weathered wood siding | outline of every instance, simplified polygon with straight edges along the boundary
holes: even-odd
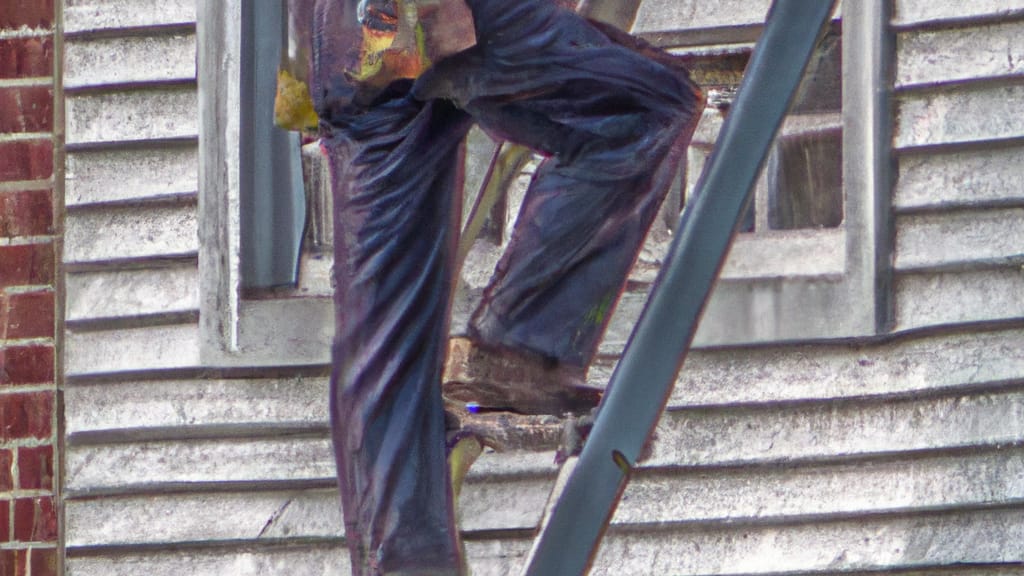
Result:
[[[901,0],[896,3],[895,219],[896,315],[893,335],[850,343],[801,344],[693,351],[657,430],[656,448],[627,491],[595,565],[593,574],[956,574],[970,576],[1024,574],[1024,186],[1024,76],[1024,2]],[[195,8],[191,1],[65,0],[68,158],[66,259],[67,281],[65,531],[69,576],[348,574],[327,429],[326,366],[271,371],[237,370],[208,372],[200,365],[198,323]],[[486,455],[472,471],[460,506],[475,575],[517,574],[556,472],[550,453]],[[637,27],[644,35],[693,28],[756,27],[768,2],[725,2],[706,13],[707,3],[648,0],[639,13]],[[605,380],[616,360],[614,345],[591,372],[592,380]]]

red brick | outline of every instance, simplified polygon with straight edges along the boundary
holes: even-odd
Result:
[[[0,237],[7,237],[41,235],[51,234],[52,230],[53,216],[52,195],[50,190],[35,190],[9,193],[0,193]]]
[[[35,292],[20,294],[0,295],[0,338],[5,334],[7,339],[34,338],[43,338],[52,337],[54,333],[54,293],[50,291]],[[2,324],[6,318],[6,323]]]
[[[0,493],[12,491],[13,487],[12,467],[13,465],[13,451],[6,449],[0,449]],[[4,541],[2,538],[0,542]]]
[[[27,571],[26,566],[27,550],[0,550],[0,576],[27,576]]]
[[[6,500],[0,500],[0,543],[5,543],[10,541],[10,501]],[[0,575],[7,574],[0,570]]]
[[[51,542],[56,540],[57,534],[57,522],[56,511],[52,497],[25,498],[14,500],[14,536],[16,541],[23,542]]]
[[[38,447],[22,447],[18,449],[19,488],[25,490],[53,490],[53,446],[40,446]]]
[[[23,141],[0,143],[0,181],[43,180],[50,178],[53,171],[53,146],[52,141],[46,140]]]
[[[57,550],[52,548],[41,549],[37,548],[32,548],[30,552],[29,564],[31,568],[31,576],[57,576]]]
[[[52,430],[53,392],[35,392],[29,393],[0,394],[0,442],[8,442],[14,439],[34,438],[41,439],[51,439]]]
[[[54,0],[0,0],[0,28],[18,28],[25,26],[32,28],[51,28],[54,20]]]
[[[48,77],[53,75],[53,37],[34,37],[32,38],[14,38],[0,41],[0,79],[13,78]]]
[[[16,87],[0,88],[0,133],[47,132],[52,131],[53,115],[53,92],[51,88],[46,86],[14,86]]]
[[[48,243],[37,244],[5,246],[0,246],[0,289],[10,286],[41,285],[52,285],[54,277],[54,256],[52,244]]]
[[[50,345],[11,346],[0,351],[0,386],[32,384],[46,384],[54,381],[54,348]]]

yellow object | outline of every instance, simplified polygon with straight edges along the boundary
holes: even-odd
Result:
[[[319,120],[314,108],[307,85],[293,77],[287,70],[279,70],[274,109],[274,120],[276,125],[284,129],[294,131],[315,131],[318,127]]]
[[[475,436],[469,435],[458,440],[448,456],[451,475],[453,498],[457,500],[461,491],[461,487],[466,476],[471,466],[481,454],[483,450],[483,444]]]

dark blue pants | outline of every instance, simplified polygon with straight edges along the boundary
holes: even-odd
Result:
[[[685,71],[671,57],[614,31],[602,29],[545,0],[468,0],[477,27],[477,46],[442,61],[415,82],[395,83],[368,107],[342,101],[351,90],[328,91],[320,105],[323,141],[330,160],[335,198],[336,340],[334,346],[331,416],[347,536],[357,574],[418,572],[459,573],[459,556],[445,454],[443,408],[439,381],[444,359],[461,186],[460,142],[474,120],[493,135],[533,148],[547,156],[528,189],[511,242],[471,323],[471,333],[485,345],[525,349],[560,362],[585,367],[593,356],[609,316],[691,134],[703,102]]]

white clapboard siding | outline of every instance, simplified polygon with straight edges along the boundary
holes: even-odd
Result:
[[[897,2],[896,111],[894,144],[897,148],[899,167],[893,205],[897,211],[895,249],[895,329],[906,330],[980,322],[1004,321],[1024,317],[1024,287],[1022,235],[1021,146],[1024,129],[1016,110],[1024,89],[1024,48],[1018,39],[1024,27],[1024,4],[981,2],[965,6],[952,2],[922,2],[914,1]]]
[[[675,522],[688,523],[728,519],[806,517],[979,505],[1020,499],[1024,490],[1015,471],[1024,466],[1019,449],[999,448],[1018,441],[1024,422],[1024,392],[1012,390],[973,395],[958,394],[890,401],[871,400],[669,410],[659,425],[653,456],[639,472],[615,523]],[[163,441],[77,446],[67,460],[68,488],[73,496],[69,512],[87,519],[89,528],[70,540],[84,546],[121,545],[173,537],[177,543],[210,538],[235,541],[261,529],[272,517],[238,514],[216,534],[208,533],[206,524],[183,521],[177,514],[191,517],[196,513],[186,502],[207,511],[226,508],[246,493],[204,493],[131,496],[131,491],[167,489],[167,485],[314,479],[329,481],[332,462],[326,436],[296,440],[276,439],[194,440],[188,443]],[[463,497],[464,528],[469,531],[535,527],[555,469],[542,467],[527,475],[513,469],[511,474],[497,468],[470,479]],[[323,537],[322,528],[337,522],[336,511],[321,504],[336,498],[332,488],[307,493],[289,489],[265,492],[263,511],[288,524],[291,535],[307,537]],[[126,535],[120,524],[141,516],[153,518],[152,533]],[[703,491],[702,505],[665,506],[668,496],[649,498],[650,492],[676,493],[680,503]],[[124,496],[76,501],[91,490],[125,492]],[[293,517],[275,512],[287,501],[300,502],[303,514]],[[102,462],[121,471],[116,478],[104,473]],[[964,452],[948,454],[950,447],[964,448]],[[854,455],[858,463],[843,463]],[[857,496],[838,497],[857,490]]]
[[[69,386],[65,393],[67,409],[66,431],[73,439],[76,435],[99,432],[128,435],[149,429],[175,429],[185,436],[193,429],[212,428],[234,428],[268,426],[291,428],[316,426],[325,427],[328,419],[327,402],[327,382],[326,377],[256,379],[208,379],[146,380],[128,379],[121,381]]]
[[[68,323],[93,322],[129,318],[136,319],[147,315],[199,314],[197,269],[194,263],[186,263],[157,268],[114,270],[69,273],[66,278],[66,297],[65,318]],[[154,290],[157,285],[160,289]]]
[[[610,530],[595,562],[592,576],[608,576],[620,574],[715,574],[737,575],[795,573],[804,574],[845,574],[854,570],[879,570],[888,573],[894,568],[963,564],[1014,564],[1020,570],[1018,544],[1024,536],[1024,509],[971,510],[917,515],[870,516],[846,520],[819,522],[810,521],[793,524],[725,524],[713,528],[695,527],[691,529]]]
[[[64,0],[64,31],[69,34],[81,34],[101,32],[115,33],[123,29],[161,27],[180,25],[195,25],[196,0],[163,0],[159,2],[152,2],[148,0]]]
[[[874,460],[792,465],[786,459],[770,465],[719,468],[691,465],[679,470],[672,466],[638,470],[612,523],[616,525],[673,524],[770,521],[779,522],[884,513],[894,514],[977,507],[999,503],[1024,502],[1024,485],[1018,480],[1024,469],[1024,451],[995,444],[969,444],[970,450],[878,457]],[[75,495],[70,505],[89,525],[79,531],[69,530],[70,541],[82,546],[104,546],[161,542],[168,538],[180,543],[210,539],[239,540],[261,534],[274,537],[263,528],[272,523],[286,535],[308,538],[342,535],[334,487],[329,483],[332,460],[310,452],[327,453],[327,439],[286,444],[266,442],[261,450],[252,450],[249,444],[233,450],[231,441],[208,447],[209,463],[181,451],[137,450],[133,456],[125,451],[110,460],[119,466],[139,469],[133,479],[143,481],[148,495],[113,495],[105,499],[82,498],[78,485],[68,486]],[[467,482],[460,505],[463,529],[470,532],[516,529],[530,530],[536,526],[555,475],[553,467],[547,475],[492,476]],[[247,473],[255,480],[283,482],[301,477],[326,479],[322,488],[298,489],[285,482],[280,489],[255,488],[241,492],[181,492],[189,483],[217,481],[236,482]],[[210,533],[202,522],[185,522],[182,517],[211,514],[229,507],[248,493],[263,503],[260,514],[237,514],[225,520],[219,533]],[[78,482],[90,480],[89,459],[103,457],[92,451],[67,464]],[[140,515],[153,517],[152,531],[129,534],[118,527]],[[250,459],[235,459],[242,452],[250,452]],[[1022,422],[1018,401],[1016,424]],[[821,451],[830,447],[824,439]],[[280,462],[271,456],[278,450]],[[156,465],[159,471],[145,470]]]
[[[66,167],[66,205],[71,208],[100,204],[171,200],[186,200],[196,197],[198,190],[198,157],[195,143],[151,148],[136,148],[78,151],[68,155]]]
[[[1017,138],[1024,135],[1024,116],[1019,114],[1019,104],[1024,98],[1024,82],[1012,82],[1005,84],[988,84],[960,86],[941,91],[929,92],[910,91],[901,93],[898,99],[898,107],[895,131],[895,144],[897,148],[978,142],[998,139]]]
[[[895,286],[896,302],[896,327],[901,330],[980,322],[1020,319],[1024,316],[1024,271],[1017,265],[1004,268],[918,274],[902,274],[897,277]]]
[[[595,562],[593,575],[699,574],[703,575],[1024,576],[1024,315],[1022,139],[1024,1],[897,0],[894,141],[899,173],[894,192],[894,333],[858,341],[706,348],[691,351],[659,426],[651,457],[636,469]],[[349,575],[328,428],[328,366],[321,364],[264,373],[244,366],[205,371],[197,326],[197,172],[194,1],[66,0],[68,107],[66,352],[64,487],[66,573],[70,576],[261,575]],[[556,472],[552,452],[485,454],[469,473],[459,506],[474,576],[519,574]],[[644,0],[635,28],[650,39],[752,41],[770,2]],[[826,277],[847,265],[841,230],[751,247],[724,272],[728,283],[758,274],[759,256],[785,250],[818,255],[783,272]],[[603,386],[643,304],[643,289],[626,294],[589,379]],[[293,311],[290,302],[277,302],[239,328],[254,331]],[[650,245],[634,281],[650,282],[662,257],[662,245]],[[780,313],[770,293],[749,309]]]
[[[195,35],[178,33],[164,36],[137,36],[85,39],[69,42],[65,52],[64,85],[67,90],[105,85],[132,84],[142,82],[193,82],[196,76]]]
[[[990,20],[1019,15],[1024,11],[1024,0],[977,0],[967,3],[956,0],[896,0],[895,4],[893,24],[909,28],[913,26],[943,22],[960,22],[965,20],[980,19]]]
[[[1019,562],[1015,547],[1024,536],[1024,507],[974,506],[955,510],[932,510],[914,515],[897,512],[846,518],[802,518],[797,522],[699,522],[642,529],[629,525],[613,525],[605,538],[592,574],[740,574],[809,571],[831,573],[838,571],[897,568],[950,564],[994,564]],[[201,542],[207,546],[221,540],[226,544],[293,539],[298,543],[335,538],[342,529],[333,491],[275,492],[252,492],[219,497],[179,495],[173,498],[140,497],[121,500],[114,514],[110,507],[94,506],[94,500],[70,503],[77,521],[90,524],[68,523],[69,545],[88,546],[94,541],[80,538],[80,534],[107,534],[125,546],[152,544],[151,537],[157,542],[176,542],[180,547]],[[522,543],[505,553],[519,560]],[[146,531],[133,530],[138,523],[148,526]],[[474,574],[497,574],[502,572],[479,570]]]
[[[72,559],[66,566],[66,576],[180,576],[186,574],[190,576],[262,576],[280,574],[331,576],[351,576],[348,552],[341,543],[333,545],[311,546],[249,546],[234,550],[210,549],[155,551],[108,556],[90,556]]]
[[[962,208],[976,206],[1009,204],[1024,205],[1024,189],[1020,177],[1021,166],[1024,166],[1024,146],[1017,145],[1005,147],[988,147],[977,150],[930,151],[926,153],[902,155],[899,159],[898,180],[893,199],[894,207],[898,212]]]
[[[195,258],[198,252],[197,207],[195,203],[186,202],[146,206],[119,206],[73,211],[67,221],[64,261],[69,264],[81,265],[123,260],[152,258],[161,259],[190,257]]]
[[[86,494],[97,490],[136,489],[140,487],[185,484],[205,482],[288,481],[315,479],[331,481],[336,473],[329,439],[325,434],[314,437],[297,439],[288,437],[249,439],[244,438],[230,441],[220,439],[180,441],[163,441],[80,446],[70,453],[66,461],[66,488],[69,492]],[[115,476],[109,474],[111,466],[121,472]]]
[[[1017,76],[1024,74],[1024,20],[1020,20],[977,27],[913,31],[898,35],[897,58],[898,66],[895,84],[898,89],[919,85],[930,85],[976,79],[982,76],[992,77]]]
[[[735,465],[764,462],[807,461],[854,456],[861,457],[905,451],[932,450],[981,444],[1008,444],[1019,442],[1024,425],[1024,391],[1011,391],[969,395],[954,395],[920,399],[852,402],[813,402],[775,407],[726,407],[715,409],[669,410],[655,428],[659,439],[647,464],[654,466],[719,464]]]
[[[899,270],[964,267],[973,264],[982,264],[986,265],[1024,263],[1024,208],[926,213],[904,216],[897,219],[896,254],[895,267]]]
[[[722,27],[745,26],[762,26],[770,4],[769,0],[727,0],[711,3],[700,2],[699,0],[646,0],[641,3],[633,29],[634,33],[645,34],[665,31],[688,30]]]
[[[149,326],[97,331],[69,331],[66,336],[65,347],[65,369],[67,376],[80,377],[126,372],[136,373],[148,371],[200,367],[201,363],[198,329],[195,321],[181,324]]]
[[[196,88],[184,86],[139,89],[114,92],[88,92],[69,95],[66,100],[67,132],[66,144],[70,147],[86,144],[95,145],[166,139],[196,138],[198,134]]]
[[[717,406],[810,400],[918,395],[957,390],[985,389],[1012,379],[1024,379],[1024,331],[1018,329],[983,332],[966,332],[909,338],[857,350],[844,345],[810,345],[779,347],[760,347],[742,350],[730,349],[694,350],[688,356],[669,401],[669,407]],[[591,369],[589,379],[595,383],[607,382],[614,367],[615,357],[604,357]]]

